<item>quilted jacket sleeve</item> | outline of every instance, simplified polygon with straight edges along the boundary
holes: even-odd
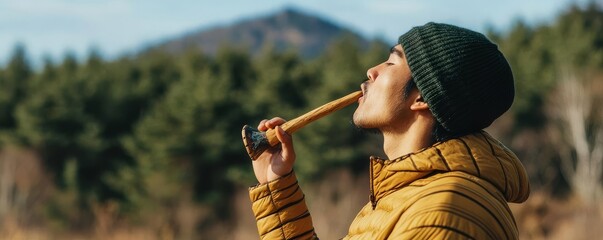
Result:
[[[252,207],[257,223],[258,231],[261,239],[317,239],[314,230],[311,217],[306,205],[304,195],[298,184],[295,174],[292,172],[283,177],[265,184],[258,185],[249,189],[250,197],[252,203]]]

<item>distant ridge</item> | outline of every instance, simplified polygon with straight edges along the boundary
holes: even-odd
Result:
[[[322,18],[305,13],[294,8],[287,8],[272,15],[243,20],[227,26],[221,26],[189,33],[181,37],[167,40],[148,49],[161,49],[174,54],[181,53],[190,48],[197,48],[210,55],[215,55],[219,48],[225,46],[237,46],[248,50],[252,55],[256,55],[266,46],[274,47],[278,51],[290,50],[292,49],[305,58],[312,58],[321,54],[331,42],[347,34],[356,39],[361,47],[367,47],[368,41],[358,34]]]

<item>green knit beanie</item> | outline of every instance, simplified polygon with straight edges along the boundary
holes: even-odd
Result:
[[[432,113],[438,122],[448,131],[454,133],[467,133],[488,127],[491,123],[509,109],[514,99],[514,82],[511,68],[498,47],[481,34],[470,30],[451,25],[434,23],[428,23],[422,26],[416,27],[399,37],[399,42],[402,46],[414,80],[420,93],[429,106]]]

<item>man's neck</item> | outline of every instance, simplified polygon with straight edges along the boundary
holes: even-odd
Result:
[[[432,125],[419,122],[413,122],[406,130],[394,131],[382,131],[383,137],[383,150],[389,159],[394,159],[430,146],[434,143],[431,135]]]

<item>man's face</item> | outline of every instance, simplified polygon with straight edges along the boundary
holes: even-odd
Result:
[[[386,61],[369,69],[367,72],[368,80],[361,85],[364,95],[359,100],[359,104],[354,114],[353,119],[355,125],[361,128],[372,129],[379,129],[383,131],[392,130],[395,128],[403,127],[408,121],[411,112],[409,108],[418,92],[415,88],[406,100],[404,97],[404,88],[406,84],[411,78],[411,73],[401,46],[399,44],[391,49],[389,57]]]

